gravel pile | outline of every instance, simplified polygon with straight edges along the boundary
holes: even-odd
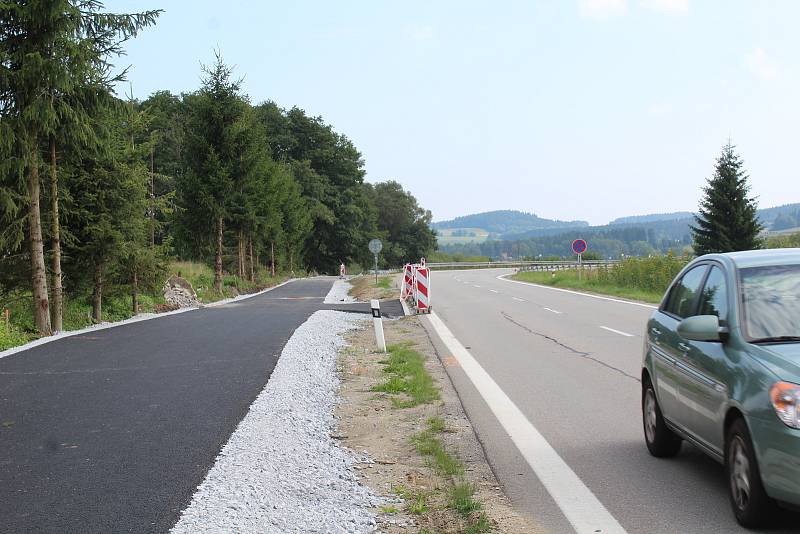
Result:
[[[375,515],[368,509],[385,504],[382,499],[360,484],[353,467],[370,460],[340,446],[330,435],[335,425],[334,412],[339,382],[336,366],[338,352],[345,344],[342,334],[363,324],[363,316],[332,311],[318,311],[297,329],[285,347],[269,381],[233,434],[172,531],[176,533],[212,532],[317,533],[351,533],[372,532],[376,527]]]
[[[352,303],[356,302],[356,299],[348,294],[353,285],[344,279],[337,279],[334,283],[331,289],[327,295],[324,301],[325,304]]]
[[[162,289],[162,292],[167,303],[171,304],[180,308],[197,307],[199,304],[196,294],[188,281],[178,276],[171,276],[165,283]]]

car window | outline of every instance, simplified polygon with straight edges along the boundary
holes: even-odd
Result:
[[[740,270],[740,275],[743,309],[743,324],[745,335],[748,340],[779,337],[783,336],[792,337],[800,336],[800,265],[776,265],[770,266],[747,268]]]
[[[699,309],[698,315],[715,315],[723,321],[727,319],[728,309],[728,302],[725,278],[723,270],[717,266],[712,266],[700,297]]]
[[[664,307],[664,311],[677,317],[684,318],[694,315],[694,306],[699,289],[704,276],[707,269],[707,265],[700,265],[686,272],[682,278],[672,288],[669,299]]]

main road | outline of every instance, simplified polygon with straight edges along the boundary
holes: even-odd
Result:
[[[566,517],[605,517],[619,531],[644,534],[665,533],[727,533],[746,532],[735,523],[727,498],[723,467],[686,443],[677,458],[666,460],[652,458],[645,447],[641,422],[640,377],[644,327],[653,306],[510,281],[511,270],[470,270],[466,271],[434,271],[431,282],[434,314],[446,327],[437,329],[434,338],[495,472],[516,505],[531,514],[545,530],[556,533],[574,532]],[[800,516],[785,512],[769,532],[798,532]],[[467,372],[475,373],[471,358],[486,372],[477,387]],[[442,341],[451,333],[462,346],[460,360],[452,345]],[[531,459],[545,477],[548,490],[529,464]],[[483,397],[489,395],[494,411]],[[509,434],[529,437],[514,440]]]

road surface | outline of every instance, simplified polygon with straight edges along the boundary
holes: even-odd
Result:
[[[646,534],[663,533],[722,533],[747,532],[736,524],[727,499],[726,484],[722,466],[687,444],[676,459],[661,460],[650,457],[643,441],[640,405],[640,375],[644,325],[653,308],[497,279],[511,270],[469,270],[461,271],[435,271],[431,277],[433,311],[521,413],[518,425],[528,422],[542,435],[562,460],[625,532]],[[447,356],[452,351],[434,336],[438,351],[446,356],[449,370],[494,470],[515,504],[532,515],[548,532],[561,533],[574,531],[561,509],[580,508],[582,503],[569,502],[575,495],[550,495],[461,367]],[[770,532],[797,532],[800,516],[786,512]],[[560,471],[552,477],[560,484],[564,478]]]
[[[334,278],[299,280],[254,297],[232,303],[68,337],[0,359],[0,532],[166,532],[172,527],[219,452],[266,383],[288,338],[316,309],[331,308],[368,311],[368,305],[322,305]]]

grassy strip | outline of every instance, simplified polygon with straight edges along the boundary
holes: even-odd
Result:
[[[576,269],[567,271],[558,271],[554,274],[547,272],[521,272],[511,277],[515,280],[550,286],[580,290],[653,303],[660,303],[663,293],[609,283],[592,276],[590,272],[584,271],[580,276]]]
[[[436,416],[427,419],[424,429],[411,437],[411,441],[420,455],[426,457],[429,466],[444,478],[453,481],[447,490],[446,505],[466,522],[465,533],[474,534],[488,532],[493,529],[492,523],[481,510],[481,504],[474,497],[476,487],[465,479],[465,471],[463,462],[447,450],[439,435],[448,430],[442,417]],[[413,407],[422,404],[428,404],[440,398],[439,391],[434,384],[433,378],[424,367],[425,357],[411,348],[410,343],[392,345],[388,347],[389,358],[380,362],[385,365],[384,371],[391,376],[385,383],[374,386],[371,390],[393,394],[403,394],[407,400],[392,399],[396,407]],[[433,492],[414,492],[399,484],[393,491],[404,499],[406,511],[413,515],[421,515],[430,511]]]
[[[404,395],[405,399],[391,398],[396,407],[412,407],[431,402],[440,398],[439,390],[435,385],[433,379],[424,367],[425,358],[407,344],[390,345],[387,349],[389,355],[388,359],[381,362],[385,365],[384,372],[390,375],[387,381],[373,387],[372,391]]]
[[[481,510],[482,506],[474,497],[476,487],[464,479],[464,463],[447,451],[438,434],[446,431],[446,425],[441,417],[436,416],[428,419],[426,423],[427,428],[412,437],[412,442],[420,454],[427,457],[430,464],[440,475],[456,480],[449,488],[447,494],[447,506],[467,521],[466,533],[474,533],[489,532],[492,528],[491,522]]]

